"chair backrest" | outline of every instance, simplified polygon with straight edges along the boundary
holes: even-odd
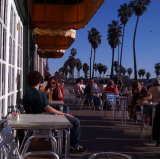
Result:
[[[101,153],[94,154],[88,158],[91,159],[101,159],[99,158],[104,159],[102,158],[107,159],[116,159],[114,158],[119,159],[133,159],[131,157],[124,154],[117,153],[111,152],[105,152]]]
[[[81,95],[79,90],[74,90],[76,97],[80,97]]]
[[[0,142],[1,140],[0,149],[0,154],[1,158],[16,159],[20,158],[19,155],[16,142],[15,143],[14,133],[13,135],[12,128],[10,127],[11,126],[7,124],[0,132]],[[4,123],[8,121],[3,121],[5,122],[1,121]],[[15,157],[16,156],[18,157]]]
[[[118,95],[114,93],[115,94],[108,93],[107,92],[106,97],[108,101],[112,101],[116,102],[116,98],[120,95]]]
[[[69,93],[71,94],[75,94],[75,93],[74,89],[68,87]]]

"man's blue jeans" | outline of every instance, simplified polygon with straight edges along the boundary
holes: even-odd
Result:
[[[87,95],[85,99],[88,100],[89,99],[93,99],[94,103],[95,108],[96,107],[100,107],[101,105],[101,101],[99,97],[97,96],[91,95]]]
[[[63,105],[63,113],[69,114],[69,107],[67,105]]]
[[[71,129],[70,138],[70,146],[73,147],[77,148],[79,144],[80,138],[80,123],[79,119],[75,117],[73,118],[66,117],[70,122],[73,126]]]
[[[63,113],[69,114],[69,107],[67,105],[63,105]],[[55,106],[54,109],[57,109],[55,110],[61,111],[59,106]]]

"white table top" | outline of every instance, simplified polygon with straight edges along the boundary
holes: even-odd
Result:
[[[64,102],[62,101],[52,101],[48,103],[51,105],[64,105]]]
[[[144,105],[150,106],[154,106],[158,104],[159,103],[154,103],[142,102]]]
[[[29,129],[33,130],[38,129],[59,129],[72,128],[72,125],[66,117],[62,115],[54,115],[38,114],[20,114],[20,116],[19,120],[15,121],[17,120],[8,119],[8,122],[12,128],[19,129]]]

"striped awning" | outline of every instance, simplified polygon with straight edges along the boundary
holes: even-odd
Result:
[[[33,9],[33,24],[34,28],[46,29],[49,28],[54,30],[59,29],[66,30],[73,29],[77,30],[81,28],[84,28],[97,11],[98,9],[104,1],[105,0],[55,0],[34,0]]]

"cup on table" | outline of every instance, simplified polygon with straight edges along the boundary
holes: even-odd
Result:
[[[41,88],[40,90],[41,92],[45,92],[45,88]]]
[[[48,99],[50,103],[52,100],[52,92],[50,92],[49,95],[49,99]]]

